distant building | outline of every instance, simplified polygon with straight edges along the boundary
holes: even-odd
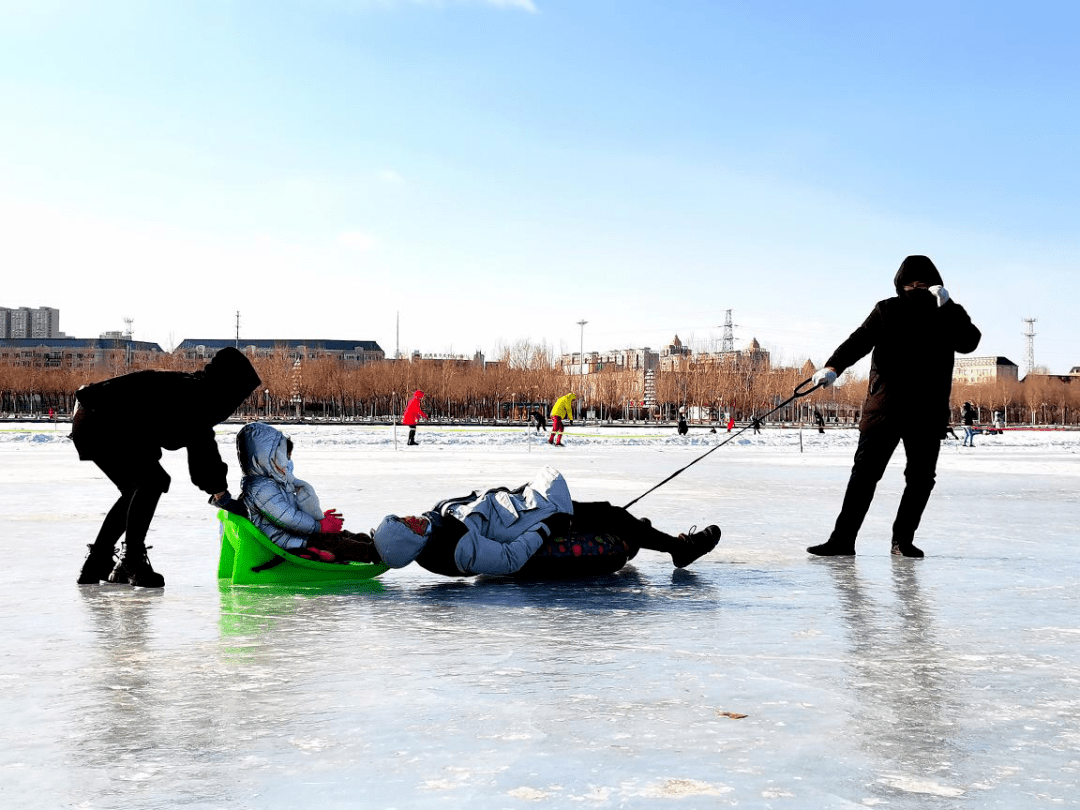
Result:
[[[1021,382],[1025,385],[1042,381],[1058,381],[1066,384],[1070,384],[1075,380],[1080,379],[1080,374],[1076,374],[1072,373],[1060,375],[1052,374],[1038,371],[1027,373]]]
[[[771,357],[769,352],[761,347],[760,343],[755,338],[742,350],[723,351],[697,354],[693,363],[700,364],[712,364],[720,367],[755,372],[768,372],[771,368]]]
[[[185,339],[173,352],[191,360],[209,359],[219,350],[226,347],[235,347],[253,357],[270,357],[282,352],[290,357],[301,360],[327,356],[337,357],[345,364],[362,365],[385,360],[385,353],[376,341],[315,339]]]
[[[694,364],[707,364],[763,372],[771,368],[770,354],[755,339],[743,350],[694,354],[676,335],[670,344],[658,351],[648,348],[611,350],[604,352],[585,353],[584,358],[577,352],[560,355],[559,362],[565,374],[590,374],[615,371],[636,371],[643,375],[651,373],[655,376],[667,372],[688,371]]]
[[[1018,366],[1005,357],[995,356],[979,357],[961,356],[956,358],[954,365],[953,376],[953,384],[964,384],[975,385],[1000,381],[1009,381],[1016,382],[1018,378]]]
[[[459,368],[466,368],[470,366],[478,366],[483,369],[493,364],[486,363],[484,354],[478,350],[472,356],[464,355],[433,353],[425,353],[415,350],[409,356],[409,361],[413,363],[426,363],[444,366],[453,366]]]
[[[679,337],[675,335],[673,342],[659,351],[659,362],[658,366],[661,371],[675,371],[684,370],[691,361],[692,353],[689,347],[683,345]]]
[[[44,368],[81,368],[99,366],[117,363],[128,364],[135,360],[143,361],[164,354],[158,344],[121,338],[108,338],[88,339],[64,338],[16,338],[0,339],[0,364]]]
[[[0,339],[42,339],[67,337],[59,329],[59,309],[47,307],[30,308],[26,307],[12,308],[0,307]]]

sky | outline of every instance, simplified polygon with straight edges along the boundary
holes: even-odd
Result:
[[[756,338],[778,363],[821,363],[892,289],[892,276],[906,254],[928,254],[984,336],[976,355],[1004,355],[1026,371],[1028,318],[1033,318],[1035,364],[1058,374],[1080,365],[1080,320],[1076,316],[1080,168],[1080,5],[1069,2],[949,2],[542,0],[0,0],[0,306],[56,307],[64,333],[81,338],[124,329],[167,350],[185,339],[235,337],[280,338],[376,340],[385,351],[488,355],[525,341],[561,352],[666,346],[675,336],[700,351],[719,348],[730,309],[736,349]]]

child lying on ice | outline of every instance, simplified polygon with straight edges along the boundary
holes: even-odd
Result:
[[[516,489],[499,488],[443,501],[421,516],[387,516],[371,534],[382,561],[393,569],[403,567],[414,561],[429,571],[447,576],[494,575],[515,575],[551,578],[606,574],[617,571],[643,547],[671,554],[674,567],[683,568],[715,547],[722,532],[715,526],[674,536],[655,530],[648,520],[638,519],[623,508],[604,502],[581,502],[572,500],[565,480],[559,471],[548,465],[529,482]]]
[[[291,456],[291,441],[278,430],[266,424],[256,422],[244,426],[237,435],[237,452],[243,475],[240,500],[245,506],[248,518],[273,542],[291,553],[319,560],[345,562],[351,561],[374,562],[379,558],[369,535],[344,531],[342,515],[334,509],[322,511],[317,494],[310,484],[294,477]]]

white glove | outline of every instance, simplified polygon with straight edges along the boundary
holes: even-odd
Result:
[[[939,308],[951,299],[948,292],[942,285],[929,286],[928,291],[936,297]]]
[[[837,378],[836,372],[832,368],[825,367],[815,372],[811,380],[812,384],[816,387],[820,385],[823,387],[828,387],[832,385]]]

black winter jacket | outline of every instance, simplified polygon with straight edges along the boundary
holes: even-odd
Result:
[[[861,431],[886,423],[941,431],[947,425],[955,353],[970,353],[978,347],[981,335],[962,306],[950,300],[940,307],[932,294],[925,290],[903,291],[903,284],[916,280],[941,284],[935,270],[919,273],[930,278],[910,278],[909,260],[926,257],[909,257],[895,278],[898,296],[878,302],[863,324],[848,337],[825,363],[839,374],[873,351],[867,392],[860,424]]]
[[[218,352],[202,371],[192,373],[151,370],[129,373],[81,388],[76,394],[80,407],[73,427],[72,438],[82,459],[126,462],[130,459],[161,458],[161,449],[187,449],[191,482],[207,493],[214,494],[227,489],[227,465],[221,460],[213,427],[227,419],[260,383],[259,377],[246,357],[236,349],[226,348]]]

